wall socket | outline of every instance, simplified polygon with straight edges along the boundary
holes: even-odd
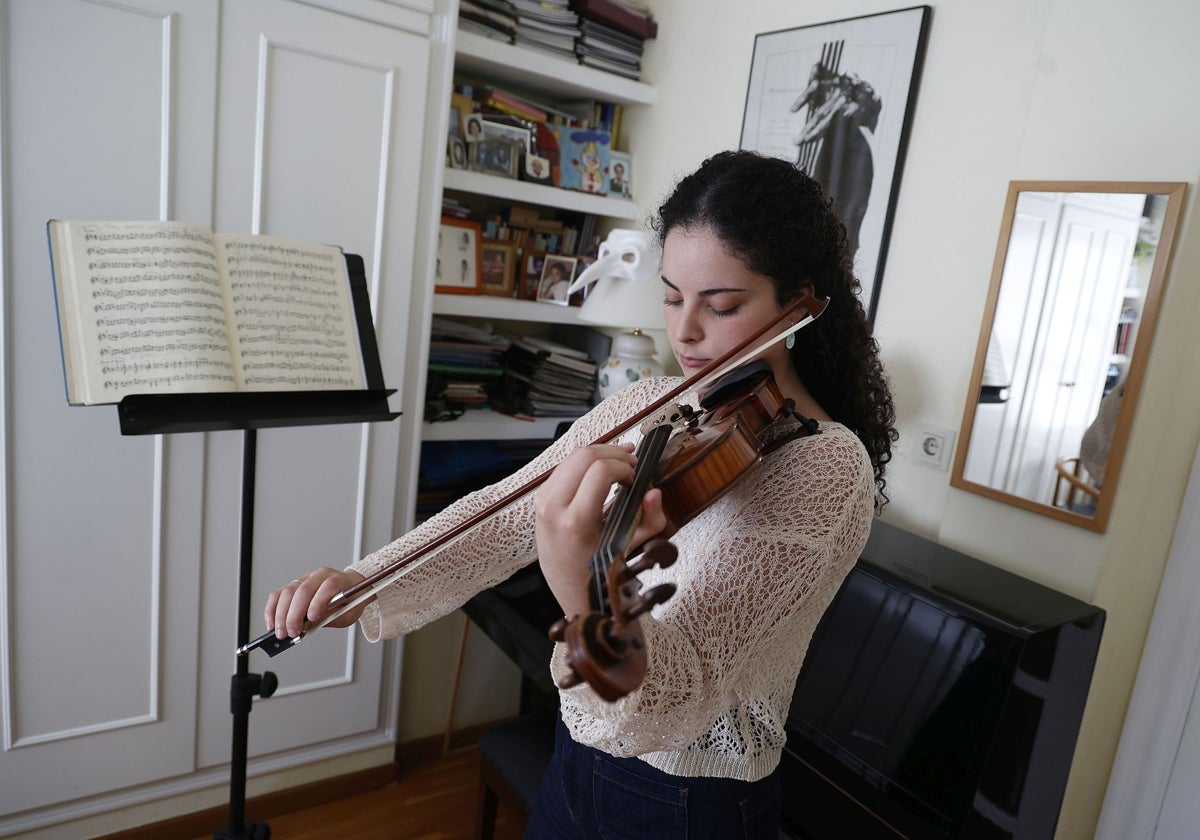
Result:
[[[909,459],[935,470],[944,471],[948,469],[954,444],[954,430],[927,423],[919,423],[915,426],[912,450],[909,455]]]

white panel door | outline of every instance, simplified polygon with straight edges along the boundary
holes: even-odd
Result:
[[[408,32],[286,0],[223,5],[215,214],[218,229],[271,234],[335,244],[364,257],[375,312],[387,385],[400,388],[405,365],[403,340],[410,296],[429,56],[428,33]],[[254,532],[253,636],[261,629],[261,606],[269,590],[318,565],[341,567],[392,538],[399,423],[260,430],[258,434],[258,470]],[[272,700],[258,701],[250,723],[251,757],[297,748],[338,750],[348,744],[378,742],[393,732],[387,698],[391,673],[383,647],[363,644],[356,631],[323,630],[273,660],[255,652],[251,671],[269,669],[279,676],[281,688]],[[236,590],[238,434],[212,435],[208,478],[211,491],[206,504],[202,685],[199,739],[202,765],[227,761],[230,720],[227,691],[235,629],[233,596]],[[403,393],[393,400],[397,408],[420,411],[420,403]]]
[[[121,437],[113,406],[69,407],[65,400],[45,231],[48,218],[152,219],[181,218],[207,223],[211,215],[217,9],[208,0],[150,0],[116,3],[75,0],[13,0],[0,4],[0,184],[3,188],[0,269],[3,287],[1,391],[3,576],[0,580],[0,736],[0,834],[21,828],[38,807],[189,773],[195,765],[196,666],[195,614],[199,588],[202,437]]]

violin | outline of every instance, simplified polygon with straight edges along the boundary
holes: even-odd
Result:
[[[636,576],[656,564],[664,567],[674,560],[674,547],[665,539],[652,540],[632,563],[624,560],[639,519],[641,498],[650,486],[662,487],[668,536],[727,491],[757,463],[768,447],[761,442],[761,433],[794,413],[779,393],[767,366],[765,376],[749,367],[741,375],[717,382],[771,345],[812,322],[829,304],[806,291],[762,328],[628,420],[597,438],[592,444],[607,443],[641,423],[643,434],[634,481],[618,493],[619,512],[608,511],[600,547],[593,557],[593,612],[554,624],[550,638],[566,642],[572,670],[570,686],[586,679],[602,697],[617,699],[638,687],[645,672],[645,652],[637,617],[674,594],[670,583],[642,593]],[[552,473],[549,469],[496,502],[332,598],[326,616],[296,636],[278,640],[272,630],[234,650],[239,657],[261,647],[271,658],[296,645],[301,639],[369,599],[429,558],[434,552],[481,525],[541,485]],[[704,393],[699,414],[673,402],[688,393]]]
[[[702,398],[699,413],[685,407],[645,422],[633,480],[619,489],[606,518],[600,542],[590,561],[592,577],[591,612],[571,619],[561,618],[548,632],[553,641],[566,643],[566,658],[572,672],[557,684],[565,690],[586,681],[603,699],[614,702],[637,688],[645,676],[647,658],[639,617],[675,594],[675,584],[664,583],[642,593],[637,576],[654,566],[669,567],[678,554],[667,538],[652,539],[637,558],[627,563],[645,492],[654,485],[662,490],[666,523],[664,538],[671,535],[739,483],[761,461],[765,452],[795,437],[814,433],[816,423],[799,417],[791,400],[782,397],[768,364],[759,360],[729,374]],[[784,433],[775,431],[785,423],[796,428]]]

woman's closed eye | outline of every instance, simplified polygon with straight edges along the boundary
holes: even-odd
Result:
[[[740,308],[740,304],[734,304],[723,306],[714,301],[709,301],[706,307],[710,313],[717,317],[727,317],[736,314]],[[669,307],[678,307],[683,305],[683,298],[674,298],[666,297],[663,301],[663,305]]]

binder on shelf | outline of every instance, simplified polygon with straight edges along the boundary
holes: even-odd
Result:
[[[605,24],[619,31],[644,39],[655,39],[657,32],[657,25],[652,17],[635,14],[612,0],[571,0],[571,8],[583,18]]]

